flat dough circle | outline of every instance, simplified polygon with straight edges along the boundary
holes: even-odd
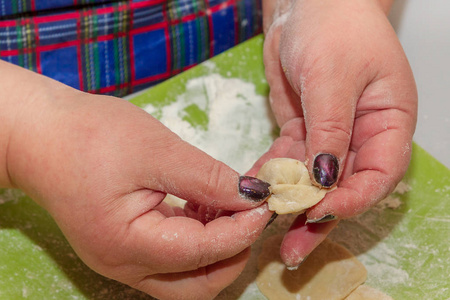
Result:
[[[286,158],[276,158],[270,160],[263,165],[259,171],[256,177],[271,184],[270,188],[271,194],[268,200],[269,209],[279,214],[302,213],[308,208],[316,204],[324,198],[329,189],[321,189],[312,184],[308,171],[303,162],[294,159]]]
[[[258,258],[258,265],[259,273],[256,279],[256,282],[259,289],[268,299],[287,300],[307,299],[312,300],[316,299],[320,300],[327,299],[331,300],[336,299],[342,300],[365,281],[367,274],[365,267],[347,250],[341,246],[328,240],[326,240],[315,249],[298,269],[293,271],[287,270],[279,255],[280,246],[282,239],[282,235],[274,235],[265,240],[262,251]]]
[[[361,285],[348,296],[345,300],[393,300],[393,298],[376,289],[366,285]]]

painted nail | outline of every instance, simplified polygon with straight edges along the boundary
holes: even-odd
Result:
[[[321,218],[315,219],[308,219],[306,222],[306,224],[311,223],[325,223],[336,219],[337,217],[333,215],[329,214],[330,215],[326,215]]]
[[[278,215],[275,211],[267,223],[264,229],[266,229],[271,223],[272,225],[272,223],[278,216]]]
[[[298,265],[294,266],[287,266],[286,268],[290,271],[294,271],[296,270],[305,262],[309,255],[308,255],[303,258],[303,259]]]
[[[269,188],[270,184],[254,177],[246,176],[241,176],[239,180],[239,193],[245,198],[257,202],[259,202],[267,198],[270,194]]]
[[[323,153],[316,156],[314,160],[313,169],[313,173],[315,181],[322,186],[327,188],[332,186],[337,180],[338,175],[339,171],[339,164],[337,158],[331,154]]]

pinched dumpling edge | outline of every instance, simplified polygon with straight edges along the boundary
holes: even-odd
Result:
[[[312,184],[308,171],[304,163],[298,160],[287,158],[275,158],[266,162],[260,169],[256,177],[267,182],[272,186],[269,187],[271,194],[267,201],[270,209],[278,214],[286,214],[293,213],[300,214],[317,203],[324,198],[329,189],[320,188]]]

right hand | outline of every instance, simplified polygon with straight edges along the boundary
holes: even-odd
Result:
[[[386,16],[389,1],[371,0],[285,0],[273,1],[267,0],[265,8],[265,31],[264,58],[266,75],[270,88],[270,103],[281,132],[271,149],[256,163],[251,173],[255,173],[264,162],[273,157],[289,157],[304,161],[310,173],[311,181],[321,188],[337,187],[322,200],[295,221],[282,242],[281,257],[287,266],[296,267],[327,235],[337,223],[337,219],[347,218],[363,213],[392,192],[407,170],[412,148],[412,139],[417,119],[417,93],[413,75],[406,56],[396,35]]]

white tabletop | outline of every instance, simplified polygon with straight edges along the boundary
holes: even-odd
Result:
[[[446,0],[395,0],[391,11],[390,20],[397,33],[412,67],[417,84],[419,99],[419,106],[418,121],[414,141],[450,169],[450,1]]]

